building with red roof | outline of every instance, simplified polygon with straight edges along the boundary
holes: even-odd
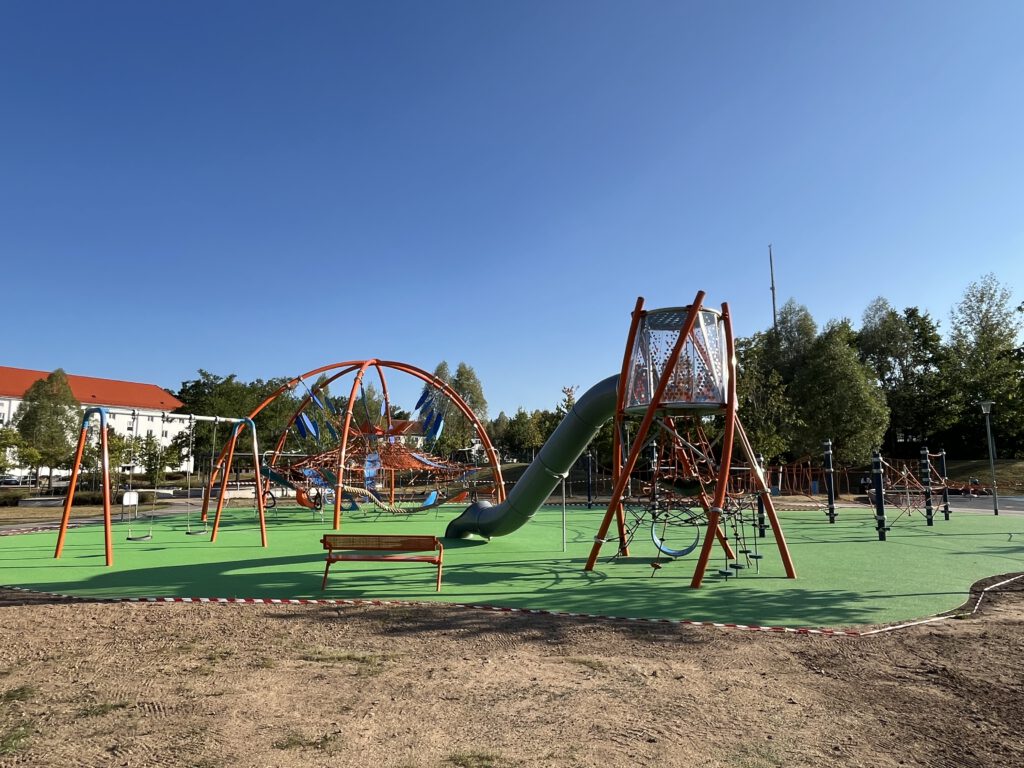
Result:
[[[123,435],[153,436],[165,447],[179,433],[188,428],[181,419],[165,420],[165,414],[182,407],[183,403],[167,391],[157,385],[67,374],[67,378],[73,394],[84,407],[102,406],[120,409],[121,413],[110,414],[108,420],[110,428]],[[0,366],[0,426],[9,425],[22,402],[25,392],[36,382],[49,376],[50,372]],[[125,410],[133,411],[129,415]]]

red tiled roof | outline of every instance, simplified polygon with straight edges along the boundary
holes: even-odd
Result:
[[[181,401],[157,385],[80,376],[68,374],[67,378],[73,394],[82,404],[143,408],[164,411],[172,411],[184,405]],[[37,381],[50,376],[48,372],[0,366],[0,396],[21,398],[29,387]]]

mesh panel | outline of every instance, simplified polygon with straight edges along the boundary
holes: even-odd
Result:
[[[720,315],[710,309],[701,309],[690,336],[684,342],[677,364],[668,374],[670,378],[660,405],[668,409],[718,408],[725,405],[728,388],[725,341]],[[650,404],[689,312],[689,307],[651,310],[642,318],[630,357],[626,409],[643,410]]]

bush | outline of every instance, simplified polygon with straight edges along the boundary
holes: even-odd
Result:
[[[26,489],[14,489],[6,490],[0,491],[0,507],[5,507],[18,506],[20,499],[30,496],[30,490]]]

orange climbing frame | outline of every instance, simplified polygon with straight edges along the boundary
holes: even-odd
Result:
[[[736,442],[754,471],[756,492],[762,498],[788,578],[797,577],[766,481],[737,415],[736,366],[731,319],[728,304],[723,304],[720,313],[703,306],[704,292],[699,290],[689,307],[645,311],[643,297],[638,298],[633,312],[619,381],[613,442],[613,492],[584,569],[593,570],[614,516],[617,523],[619,552],[627,555],[623,500],[629,478],[654,426],[674,430],[677,422],[712,414],[723,416],[721,447],[713,496],[706,511],[707,525],[690,587],[700,588],[717,539],[729,558],[734,556],[721,525],[729,487],[730,468]],[[627,414],[643,415],[629,453],[624,457],[619,437]]]

